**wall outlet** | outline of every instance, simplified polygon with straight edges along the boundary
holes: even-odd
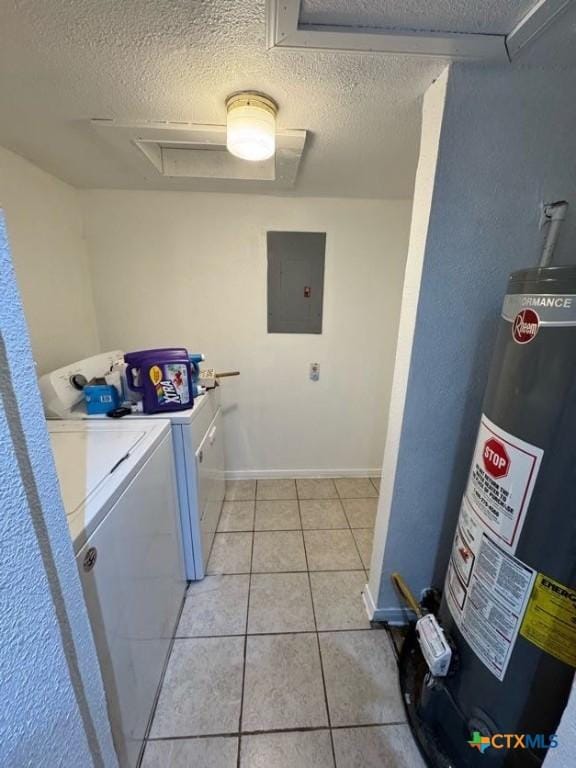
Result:
[[[310,380],[315,382],[319,380],[320,376],[320,363],[311,363],[310,365],[309,376]]]

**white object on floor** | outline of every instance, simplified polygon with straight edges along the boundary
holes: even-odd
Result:
[[[134,768],[137,764],[185,591],[170,429],[168,421],[91,421],[65,420],[48,422],[48,429],[77,562],[100,664],[115,745],[122,768]]]

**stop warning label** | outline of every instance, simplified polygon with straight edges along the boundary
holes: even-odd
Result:
[[[510,460],[504,443],[496,438],[492,437],[485,442],[482,454],[484,466],[488,474],[494,478],[499,478],[507,476],[510,466]]]
[[[498,680],[503,680],[519,634],[529,600],[534,593],[535,570],[514,556],[543,456],[543,450],[502,429],[482,414],[467,485],[462,502],[445,585],[447,605],[453,618],[469,647]],[[538,636],[543,643],[547,629],[540,620],[537,631],[535,620],[531,626],[532,639]]]
[[[572,667],[576,667],[576,590],[568,587],[539,572],[536,578],[524,616],[520,632],[523,637],[544,651]]]
[[[465,497],[483,526],[498,545],[511,553],[515,552],[540,465],[543,453],[541,449],[524,441],[500,428],[483,415],[481,421],[470,472]]]

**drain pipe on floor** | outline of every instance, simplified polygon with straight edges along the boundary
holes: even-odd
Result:
[[[541,228],[547,223],[547,232],[539,265],[541,267],[546,267],[551,265],[555,248],[557,243],[562,223],[565,219],[568,206],[568,202],[564,201],[557,201],[552,203],[543,204],[541,218]]]

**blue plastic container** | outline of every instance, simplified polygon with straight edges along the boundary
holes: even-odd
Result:
[[[86,410],[88,415],[105,414],[119,407],[120,403],[120,397],[117,390],[114,386],[106,384],[88,384],[83,389],[86,405]]]

